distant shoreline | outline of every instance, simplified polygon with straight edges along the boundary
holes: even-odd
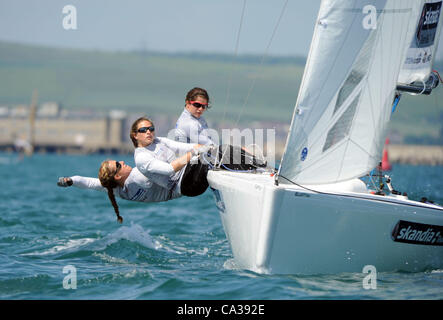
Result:
[[[423,165],[434,165],[443,166],[443,145],[415,145],[393,144],[387,146],[388,157],[390,164],[400,164]],[[284,149],[284,145],[276,146],[276,159],[281,159],[282,154]]]
[[[432,146],[432,145],[394,145],[387,145],[388,159],[391,164],[401,164],[422,165],[443,166],[443,146],[439,145]],[[122,147],[98,151],[93,151],[71,148],[60,150],[49,151],[42,149],[38,149],[34,152],[37,154],[68,154],[77,155],[100,154],[108,155],[112,154],[119,155],[128,155],[132,154],[133,149],[132,145],[122,145]],[[284,147],[283,143],[276,144],[275,160],[278,162],[281,158],[283,153]],[[14,153],[12,146],[11,148],[2,149],[1,152],[8,153]]]
[[[396,163],[418,165],[443,165],[443,146],[435,145],[437,146],[415,145],[387,145],[388,158],[391,163]]]

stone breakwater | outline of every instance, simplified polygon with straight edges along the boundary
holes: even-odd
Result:
[[[389,161],[392,163],[396,163],[418,165],[443,165],[443,146],[434,146],[412,145],[388,145],[387,148]]]
[[[388,158],[391,163],[407,164],[416,165],[443,165],[443,146],[407,145],[388,145],[387,148],[388,154]],[[284,148],[284,144],[282,143],[276,145],[276,159],[280,161]]]

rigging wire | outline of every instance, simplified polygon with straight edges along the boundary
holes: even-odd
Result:
[[[243,6],[240,21],[239,28],[237,34],[236,44],[234,52],[234,60],[232,64],[234,63],[235,59],[238,55],[238,52],[240,40],[240,36],[242,28],[244,17],[246,5],[247,0],[243,0]],[[221,123],[223,123],[225,119],[226,115],[226,110],[229,103],[230,97],[230,93],[232,84],[232,80],[233,68],[231,68],[228,81],[226,96],[225,100],[224,111]]]
[[[440,88],[443,84],[443,80],[439,73],[436,69],[431,70],[437,75],[440,82],[437,85],[433,90],[434,100],[434,110],[436,110],[436,117],[443,115],[443,113],[439,107],[439,98],[441,91],[437,90],[434,89],[437,89],[440,85]],[[443,132],[443,126],[442,126],[438,129],[437,130],[437,135],[441,138],[442,138]]]
[[[267,46],[263,55],[262,56],[258,69],[261,69],[264,63],[265,59],[268,55],[270,47],[277,31],[286,8],[289,0],[286,0],[283,6],[279,16],[276,24],[274,27],[271,37],[268,42]],[[247,95],[240,109],[240,112],[234,125],[234,127],[237,127],[244,110],[247,104],[256,82],[258,75],[258,73],[256,73],[252,80],[252,82],[247,94]],[[221,163],[225,155],[226,150],[222,155],[220,161]],[[243,20],[243,13],[242,15],[242,19],[241,23]],[[239,33],[238,35],[238,41],[239,39]],[[245,4],[244,7],[245,9]]]
[[[243,0],[243,6],[240,21],[239,28],[237,34],[236,44],[234,52],[234,59],[232,63],[233,66],[235,59],[238,55],[238,51],[239,47],[241,31],[243,23],[246,5],[247,0]],[[222,120],[220,123],[224,123],[224,121],[226,117],[226,110],[228,106],[230,98],[230,93],[231,89],[232,81],[233,68],[231,68],[228,80],[224,109]],[[214,167],[217,168],[217,158],[214,164]],[[219,161],[222,162],[224,155],[224,153]],[[221,162],[218,166],[219,169],[221,164]]]
[[[276,33],[279,26],[287,5],[289,0],[286,0],[284,4],[278,19],[266,48],[260,62],[259,69],[261,69],[264,63],[265,58],[268,56],[269,50]],[[237,126],[240,119],[243,113],[244,109],[247,104],[247,103],[255,85],[255,83],[258,77],[258,73],[256,73],[252,81],[252,83],[249,89],[246,97],[236,121],[235,126]]]

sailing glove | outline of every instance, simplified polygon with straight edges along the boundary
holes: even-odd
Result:
[[[57,184],[60,187],[65,187],[72,186],[73,182],[71,178],[69,177],[59,177]]]

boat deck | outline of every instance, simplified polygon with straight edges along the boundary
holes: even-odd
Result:
[[[284,179],[280,179],[278,186],[275,184],[275,177],[268,172],[236,172],[221,170],[211,170],[208,175],[220,175],[224,177],[226,182],[235,184],[237,179],[240,179],[253,185],[261,185],[271,187],[282,190],[290,190],[303,193],[320,193],[325,195],[345,197],[351,197],[375,201],[390,202],[390,203],[421,207],[443,211],[443,207],[436,204],[426,203],[415,201],[402,196],[390,195],[378,195],[371,193],[373,190],[368,189],[363,181],[359,179],[355,179],[348,182],[343,182],[334,184],[316,185],[298,185],[287,183],[285,183]]]

